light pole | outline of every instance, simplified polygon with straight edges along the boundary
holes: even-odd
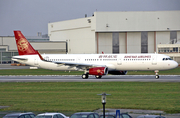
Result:
[[[105,118],[105,109],[106,99],[106,95],[110,95],[111,94],[101,93],[103,94],[98,94],[96,95],[101,95],[102,97],[103,110],[103,118]]]

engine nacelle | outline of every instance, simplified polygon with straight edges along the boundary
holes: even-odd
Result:
[[[95,68],[90,68],[89,70],[89,74],[92,75],[106,75],[108,72],[108,68],[106,67],[93,67]]]
[[[127,71],[109,71],[108,74],[117,75],[126,75],[127,73]]]

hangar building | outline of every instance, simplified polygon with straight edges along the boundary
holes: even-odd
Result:
[[[154,52],[161,53],[168,53],[171,57],[178,58],[178,54],[180,51],[178,42],[180,39],[180,11],[135,11],[131,12],[95,12],[92,17],[87,17],[79,19],[70,20],[66,21],[54,22],[48,24],[48,34],[51,41],[66,41],[68,45],[68,53],[100,53],[104,52],[105,53],[156,53]],[[176,46],[172,45],[176,43]]]
[[[56,53],[57,54],[62,53],[66,53],[66,42],[62,41],[49,41],[49,39],[48,37],[36,36],[31,37],[27,36],[25,36],[29,42],[30,42],[32,46],[42,54],[45,53],[52,54]],[[16,47],[15,37],[13,36],[0,36],[0,64],[4,64],[13,63],[13,61],[11,59],[12,56],[18,55],[17,46]],[[23,31],[22,32],[23,34]]]

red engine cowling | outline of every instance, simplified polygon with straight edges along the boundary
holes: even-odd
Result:
[[[108,72],[108,68],[104,67],[93,67],[95,68],[90,68],[89,70],[89,74],[92,75],[106,75]]]
[[[117,75],[126,75],[127,73],[127,71],[109,71],[108,74]]]

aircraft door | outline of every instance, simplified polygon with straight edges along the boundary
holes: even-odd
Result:
[[[80,63],[81,59],[80,57],[77,57],[76,62],[79,63]]]
[[[118,65],[122,65],[122,58],[120,57],[118,57],[117,62]]]
[[[157,63],[157,55],[153,55],[152,58],[152,65],[156,65]]]

